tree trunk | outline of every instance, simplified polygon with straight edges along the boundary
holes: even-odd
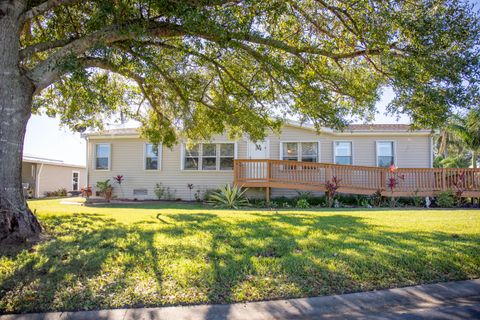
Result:
[[[478,155],[476,151],[472,151],[472,168],[477,168],[477,163]]]
[[[25,1],[0,1],[0,243],[18,243],[38,236],[42,230],[39,222],[28,207],[23,194],[21,175],[24,137],[28,120],[31,114],[32,100],[34,87],[29,79],[23,73],[19,65],[19,43],[21,26],[18,18],[25,6]]]

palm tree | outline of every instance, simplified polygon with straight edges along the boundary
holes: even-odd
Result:
[[[461,143],[471,154],[472,162],[472,167],[476,169],[477,165],[478,155],[480,151],[480,109],[476,108],[470,110],[465,117],[461,117],[457,116],[453,118],[451,123],[448,127],[448,129]]]

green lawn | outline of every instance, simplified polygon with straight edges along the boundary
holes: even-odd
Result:
[[[30,201],[31,208],[35,210],[52,239],[29,249],[0,256],[0,312],[16,312],[153,306],[179,304],[219,303],[323,295],[411,285],[422,283],[480,277],[480,211],[464,210],[313,210],[282,210],[278,212],[262,210],[229,211],[189,205],[117,205],[90,207],[59,204],[60,200]]]

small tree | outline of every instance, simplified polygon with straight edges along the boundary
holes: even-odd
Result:
[[[396,200],[393,194],[394,190],[397,186],[399,184],[400,180],[404,180],[405,176],[403,175],[398,174],[394,165],[389,166],[389,171],[390,175],[388,179],[387,186],[390,190],[391,194],[390,203],[391,208],[396,206]]]

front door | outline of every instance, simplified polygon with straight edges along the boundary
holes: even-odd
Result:
[[[249,141],[248,144],[248,158],[251,159],[267,159],[268,157],[268,141],[264,141],[258,142]]]
[[[79,189],[79,172],[75,171],[73,171],[72,174],[72,191],[78,191]]]
[[[258,142],[248,141],[248,159],[268,159],[268,154],[269,150],[268,145],[268,141],[262,141]],[[262,180],[267,177],[267,162],[253,162],[248,164],[246,176],[251,179],[257,179]]]

